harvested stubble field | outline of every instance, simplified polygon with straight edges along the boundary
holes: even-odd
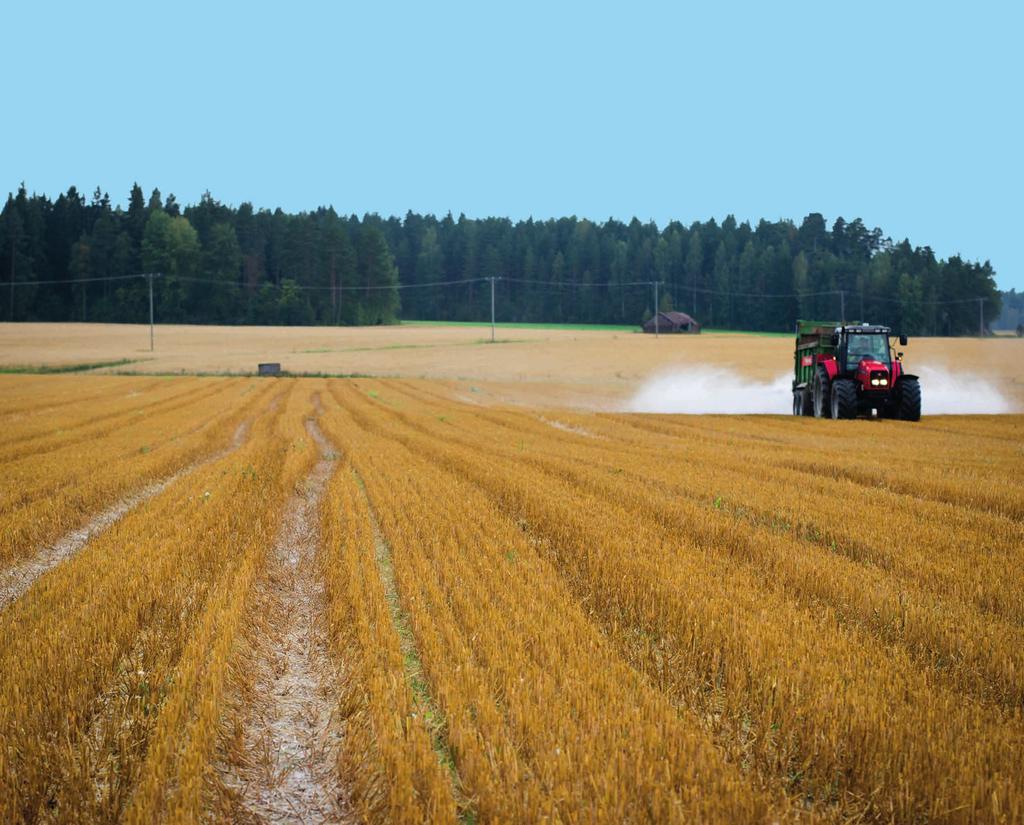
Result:
[[[496,345],[491,345],[489,326],[269,327],[156,326],[156,351],[149,352],[149,327],[136,325],[70,324],[0,324],[0,371],[41,366],[51,369],[88,366],[90,373],[181,374],[253,374],[260,361],[280,362],[284,370],[297,374],[422,378],[444,381],[463,397],[478,402],[618,411],[650,380],[677,371],[710,371],[715,389],[734,390],[739,381],[778,382],[779,408],[753,410],[784,412],[790,408],[788,378],[792,371],[793,336],[711,332],[699,335],[653,336],[625,330],[517,327],[499,327]],[[1024,412],[1024,338],[975,339],[913,338],[907,350],[907,365],[914,371],[925,370],[925,413],[935,396],[936,379],[954,379],[945,392],[956,397],[957,384],[980,378]],[[970,412],[1006,412],[982,407]],[[940,412],[951,412],[954,406],[948,403]]]
[[[761,417],[684,417],[537,409],[462,402],[448,383],[418,380],[7,375],[0,385],[0,821],[177,822],[224,821],[515,822],[1024,822],[1024,416],[927,417],[919,424]]]

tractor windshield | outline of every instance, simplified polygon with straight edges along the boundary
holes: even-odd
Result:
[[[890,359],[888,341],[886,336],[881,334],[850,334],[848,338],[846,370],[855,370],[862,359],[867,358],[878,361],[889,367]]]

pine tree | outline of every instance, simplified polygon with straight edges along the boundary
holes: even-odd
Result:
[[[0,247],[3,251],[2,269],[9,284],[9,298],[6,316],[7,321],[16,320],[19,316],[18,309],[24,307],[25,301],[17,295],[24,287],[15,286],[19,283],[29,280],[31,261],[26,252],[27,248],[24,222],[17,202],[13,196],[9,195],[3,211],[0,215]]]
[[[141,244],[147,217],[146,205],[142,189],[138,183],[134,183],[130,193],[125,227],[131,239],[137,244]]]
[[[702,241],[699,230],[696,230],[691,234],[686,259],[686,271],[692,290],[692,315],[697,320],[697,295],[702,272],[704,255]]]
[[[361,285],[366,288],[361,298],[359,312],[359,321],[363,324],[387,324],[396,322],[400,305],[397,270],[383,234],[378,228],[371,226],[361,232],[359,240],[359,265]]]

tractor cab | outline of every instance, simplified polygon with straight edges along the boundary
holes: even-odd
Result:
[[[890,333],[887,328],[873,328],[869,331],[854,328],[844,333],[840,327],[839,333],[843,342],[840,348],[840,359],[845,366],[845,371],[854,371],[858,369],[862,361],[882,367],[888,371],[890,367],[890,349],[888,337]]]
[[[833,379],[837,376],[848,378],[856,382],[861,392],[868,393],[886,392],[901,371],[900,361],[890,343],[891,331],[889,327],[862,325],[856,326],[838,326],[832,335],[836,348],[837,369]],[[901,336],[901,344],[907,339]]]

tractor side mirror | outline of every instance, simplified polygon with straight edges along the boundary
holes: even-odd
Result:
[[[831,344],[834,348],[839,345],[839,337],[838,333],[833,332],[831,336]]]
[[[908,341],[907,337],[904,333],[899,336],[899,342],[901,346],[906,346]]]

